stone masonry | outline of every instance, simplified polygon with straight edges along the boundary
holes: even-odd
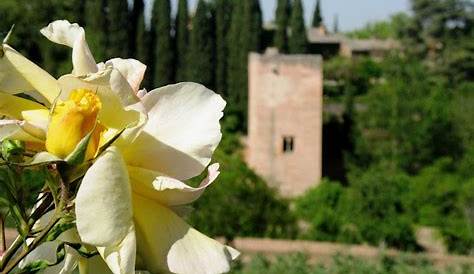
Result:
[[[322,58],[318,55],[284,55],[268,52],[263,55],[251,53],[249,57],[249,118],[248,136],[246,142],[246,161],[256,172],[267,180],[269,184],[279,189],[282,195],[289,197],[300,195],[309,188],[319,183],[322,171]]]

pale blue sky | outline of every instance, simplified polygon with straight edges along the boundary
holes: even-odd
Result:
[[[409,0],[322,0],[322,9],[324,21],[328,28],[332,29],[334,18],[337,13],[339,21],[339,30],[346,31],[362,27],[367,23],[388,18],[392,14],[402,11],[409,11]],[[260,0],[265,22],[273,21],[275,7],[277,0]],[[305,12],[306,23],[309,24],[312,19],[312,15],[316,0],[303,0]],[[189,0],[190,10],[194,10],[197,0]],[[171,0],[174,8],[176,7],[178,0]],[[149,3],[154,0],[144,0]]]

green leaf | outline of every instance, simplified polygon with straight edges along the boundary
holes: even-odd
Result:
[[[22,162],[23,158],[23,155],[25,151],[25,147],[24,142],[18,140],[14,140],[6,139],[1,142],[1,154],[3,158],[7,161],[12,162]]]

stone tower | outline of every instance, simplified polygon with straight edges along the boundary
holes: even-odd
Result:
[[[277,187],[284,196],[292,197],[301,194],[310,187],[319,183],[322,171],[322,58],[318,55],[284,55],[268,52],[264,55],[251,53],[249,57],[249,113],[246,161],[257,173],[266,179],[273,186]]]

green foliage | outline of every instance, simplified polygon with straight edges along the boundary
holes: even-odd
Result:
[[[173,81],[175,71],[174,62],[174,54],[171,33],[171,7],[170,0],[155,0],[153,5],[151,21],[151,26],[152,44],[154,49],[153,56],[154,61],[153,66],[153,83],[155,87],[160,87],[172,83]]]
[[[116,57],[127,58],[128,54],[128,43],[129,37],[127,32],[128,26],[128,20],[129,15],[128,4],[127,0],[114,0],[112,1],[107,1],[107,25],[108,23],[107,36],[108,41],[107,48],[106,47],[108,56],[112,57]]]
[[[434,164],[421,170],[419,174],[413,178],[408,191],[407,203],[412,213],[413,219],[416,223],[435,227],[439,228],[441,233],[448,248],[451,252],[464,253],[472,252],[474,248],[474,230],[469,218],[469,211],[472,201],[473,194],[462,190],[471,190],[473,178],[467,180],[460,176],[463,172],[457,172],[456,168],[451,160],[447,159],[440,159]],[[472,161],[472,156],[460,162]]]
[[[262,21],[262,15],[259,2],[258,0],[246,0],[242,1],[233,1],[233,13],[228,41],[229,47],[228,69],[227,73],[228,77],[228,89],[229,93],[227,98],[228,104],[227,112],[232,115],[236,115],[240,121],[239,131],[245,131],[246,129],[248,98],[248,93],[247,89],[248,83],[247,67],[248,63],[248,53],[252,51],[257,52],[261,51]]]
[[[323,21],[321,9],[321,1],[319,0],[317,0],[315,9],[313,15],[312,26],[315,27],[320,27],[323,23]]]
[[[214,72],[215,52],[215,47],[214,19],[210,5],[203,0],[199,0],[197,5],[196,12],[192,20],[193,27],[191,33],[189,58],[188,79],[200,83],[214,90],[215,78]]]
[[[327,262],[323,264],[310,264],[307,257],[303,254],[297,253],[278,256],[275,260],[271,260],[259,255],[253,257],[251,261],[239,269],[235,269],[230,273],[239,274],[258,274],[262,273],[275,274],[285,273],[288,274],[410,274],[414,273],[425,274],[465,274],[470,273],[474,270],[472,266],[466,265],[467,266],[460,265],[453,267],[440,267],[424,260],[407,256],[388,257],[382,256],[372,261],[369,261],[349,256],[337,255],[332,258],[331,262]]]
[[[407,28],[410,23],[410,17],[405,13],[397,13],[399,14],[392,15],[389,20],[383,21],[378,21],[371,23],[367,23],[363,28],[359,29],[346,33],[350,37],[361,39],[369,39],[373,38],[382,39],[396,39],[401,37],[403,32]]]
[[[215,68],[216,76],[216,82],[215,86],[217,92],[226,97],[228,93],[227,88],[227,74],[229,45],[228,44],[228,31],[230,27],[232,10],[232,4],[230,0],[216,0],[215,7],[216,33],[216,63]]]
[[[143,12],[144,14],[144,4],[143,0],[133,0],[133,7],[129,12],[128,35],[128,56],[136,58],[138,57],[137,52],[139,47],[144,47],[144,42],[143,38],[144,38],[143,34],[145,26]]]
[[[340,208],[341,198],[345,193],[345,189],[337,182],[332,182],[324,178],[323,181],[316,187],[309,190],[295,202],[297,216],[310,224],[310,230],[303,234],[303,238],[321,241],[337,241],[342,227],[344,223],[342,209]]]
[[[391,57],[384,62],[383,80],[374,86],[359,102],[364,105],[364,109],[356,113],[355,120],[357,128],[355,138],[356,147],[354,164],[361,166],[367,166],[371,163],[388,162],[388,167],[395,169],[399,168],[413,174],[439,157],[448,156],[456,158],[460,153],[461,149],[459,136],[455,130],[453,118],[450,109],[448,108],[451,97],[444,91],[443,86],[438,79],[432,77],[424,66],[402,57]]]
[[[175,77],[177,82],[181,82],[187,80],[187,73],[186,75],[187,65],[186,67],[189,42],[189,33],[188,26],[189,22],[188,5],[187,0],[179,0],[177,13],[175,21],[175,33],[176,67],[176,73]]]
[[[402,173],[398,172],[387,172],[385,167],[381,166],[374,166],[364,172],[354,172],[348,176],[351,186],[345,206],[347,210],[348,216],[352,216],[354,224],[358,227],[363,239],[373,245],[377,245],[383,242],[390,246],[405,250],[416,250],[417,246],[411,221],[405,201],[406,191],[409,184],[409,177]]]
[[[107,3],[106,0],[86,0],[85,19],[87,40],[92,53],[97,61],[102,61],[106,60],[107,55],[106,50],[109,44],[109,40],[107,34],[109,31],[109,26],[107,22],[107,16],[103,16],[106,14]]]
[[[306,53],[307,49],[307,37],[304,19],[304,15],[303,8],[301,0],[294,0],[292,6],[291,12],[290,21],[291,36],[288,44],[289,48],[289,52],[292,54],[297,54]]]
[[[154,88],[153,83],[153,57],[152,36],[150,30],[146,28],[144,10],[142,10],[137,21],[136,40],[136,49],[135,55],[138,60],[147,65],[147,69],[141,86],[146,88],[149,90]]]
[[[290,1],[288,0],[280,0],[277,2],[277,6],[275,18],[276,28],[274,36],[274,40],[273,42],[275,47],[279,49],[279,52],[284,53],[288,52],[288,36],[289,20],[291,8]]]

